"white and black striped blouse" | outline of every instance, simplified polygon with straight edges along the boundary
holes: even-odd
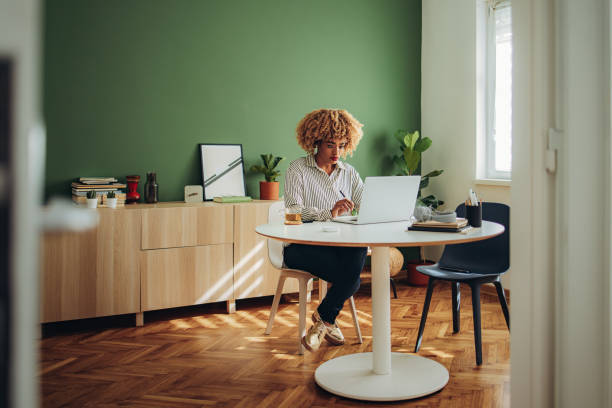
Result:
[[[313,154],[294,160],[289,166],[285,175],[284,192],[285,207],[301,209],[302,221],[322,221],[331,219],[331,210],[338,201],[345,197],[353,201],[356,209],[359,209],[363,191],[363,183],[357,171],[350,164],[339,161],[330,176],[322,169],[318,167]]]

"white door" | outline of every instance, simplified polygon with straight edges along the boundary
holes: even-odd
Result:
[[[516,0],[512,2],[515,39],[513,120],[512,261],[512,351],[511,402],[516,407],[597,407],[610,406],[610,301],[610,65],[609,0]]]

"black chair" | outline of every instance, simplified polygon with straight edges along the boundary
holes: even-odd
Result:
[[[509,233],[510,208],[506,204],[484,202],[482,210],[483,220],[491,221],[504,225],[505,231],[500,235],[493,238],[470,243],[451,245],[446,246],[440,260],[437,264],[417,267],[417,271],[429,276],[426,298],[424,305],[415,349],[415,353],[419,351],[435,281],[440,280],[451,282],[452,294],[453,333],[459,332],[460,326],[460,282],[471,286],[473,313],[476,359],[477,365],[482,365],[481,315],[480,310],[480,285],[491,282],[495,285],[508,329],[510,330],[509,313],[505,295],[500,278],[509,268]],[[456,210],[458,217],[465,217],[465,204],[460,204]]]

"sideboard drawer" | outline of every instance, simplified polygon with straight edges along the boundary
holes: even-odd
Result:
[[[141,251],[140,257],[141,273],[141,309],[144,311],[222,301],[233,298],[233,244],[228,244],[213,245]]]
[[[142,249],[172,248],[177,247],[193,246],[197,245],[197,209],[194,207],[178,207],[176,208],[155,208],[147,209],[142,211]]]
[[[152,208],[142,211],[142,249],[154,249],[184,247],[200,245],[220,244],[233,242],[233,206],[220,204],[211,206],[199,207]]]
[[[197,245],[204,245],[228,243],[231,244],[234,240],[234,210],[232,205],[224,204],[217,204],[219,205],[208,207],[197,207]]]

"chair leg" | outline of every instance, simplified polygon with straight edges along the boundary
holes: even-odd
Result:
[[[390,278],[390,281],[394,296],[395,300],[396,299],[398,298],[397,294],[396,285],[393,278]]]
[[[357,314],[355,305],[354,298],[352,295],[349,299],[352,316],[353,318],[356,335],[360,344],[363,343]]]
[[[270,312],[268,324],[265,333],[267,335],[270,335],[276,313],[278,308],[286,276],[280,275],[277,285],[277,289],[274,297],[272,307]]]
[[[301,342],[301,338],[302,339],[306,332],[306,325],[307,303],[307,288],[309,279],[299,279],[299,315],[298,338],[298,354],[304,354],[304,347]]]
[[[477,365],[482,365],[482,348],[481,325],[480,295],[480,284],[471,284],[473,313],[474,329],[475,343],[476,359]]]
[[[421,343],[426,321],[429,307],[433,291],[435,280],[434,278],[430,277],[428,281],[427,291],[422,313],[419,329],[418,335],[414,351],[415,353],[419,350]]]
[[[319,303],[322,302],[322,301],[326,295],[327,291],[327,282],[324,280],[320,278],[319,279]]]
[[[497,290],[497,292],[499,300],[505,319],[508,329],[509,331],[510,329],[510,320],[508,308],[505,294],[504,290],[500,281],[499,280],[494,282],[493,282]]]
[[[460,282],[451,282],[452,296],[452,306],[453,328],[453,333],[458,333],[460,330],[460,296],[461,298],[460,289]]]

